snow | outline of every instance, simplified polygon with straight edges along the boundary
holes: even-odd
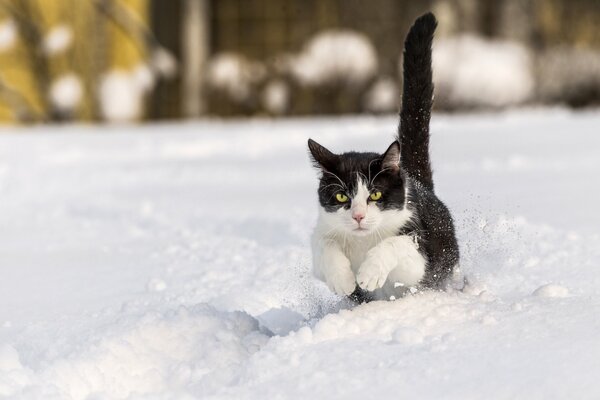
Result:
[[[258,82],[264,78],[266,72],[264,66],[258,62],[249,60],[243,56],[235,53],[221,53],[213,57],[209,62],[207,66],[207,84],[212,88],[227,94],[231,99],[238,102],[242,102],[248,99],[251,93],[252,85]]]
[[[316,175],[307,158],[306,139],[311,136],[335,151],[355,149],[381,151],[388,147],[396,127],[396,117],[353,117],[321,119],[211,121],[134,127],[65,126],[3,129],[0,135],[0,355],[0,399],[146,399],[381,398],[400,392],[414,398],[597,398],[600,394],[598,379],[600,290],[600,214],[596,212],[600,191],[593,185],[600,170],[599,112],[572,113],[558,108],[496,114],[433,116],[431,144],[437,191],[454,213],[462,253],[461,272],[468,279],[464,291],[416,292],[389,302],[375,302],[353,307],[310,276],[309,237],[316,218]]]
[[[83,87],[80,79],[75,73],[67,73],[57,78],[52,83],[50,87],[50,98],[55,107],[61,110],[68,111],[74,110],[81,102],[83,95]]]
[[[287,110],[290,102],[290,89],[287,83],[282,80],[273,80],[267,84],[263,92],[262,101],[266,110],[276,115],[281,115]]]
[[[528,101],[533,97],[535,86],[532,55],[526,47],[516,42],[484,39],[478,36],[466,34],[459,36],[439,39],[435,41],[433,48],[433,67],[434,81],[436,85],[436,103],[445,108],[468,107],[503,107],[521,104]]]
[[[111,122],[124,122],[135,121],[141,117],[143,110],[143,96],[150,83],[146,74],[138,69],[132,72],[123,70],[111,70],[104,75],[101,80],[99,94],[99,101],[102,113],[105,119]]]
[[[170,79],[174,78],[178,72],[178,65],[177,61],[173,55],[166,49],[162,47],[156,47],[152,52],[150,62],[154,70],[159,75],[165,78]]]
[[[73,37],[73,32],[71,27],[63,24],[52,27],[44,37],[42,46],[46,54],[50,55],[54,55],[62,53],[68,49],[72,45]]]
[[[17,38],[17,27],[15,23],[12,19],[4,19],[0,24],[0,52],[8,50],[12,48],[16,42]]]
[[[145,93],[149,92],[154,88],[156,81],[154,74],[150,67],[144,63],[140,63],[133,69],[132,74],[134,80],[138,86],[140,91]]]
[[[533,292],[533,296],[544,297],[567,297],[569,293],[568,289],[563,286],[554,284],[547,284],[540,287]]]
[[[365,95],[364,103],[367,110],[376,113],[388,113],[396,111],[398,108],[398,103],[399,93],[397,85],[395,81],[389,77],[384,77],[377,80],[368,91]]]
[[[367,37],[361,33],[348,30],[328,30],[315,35],[304,47],[301,53],[290,58],[288,62],[288,67],[293,76],[302,84],[308,86],[317,86],[335,83],[342,83],[352,86],[357,86],[366,82],[376,74],[378,69],[378,61],[375,49]]]

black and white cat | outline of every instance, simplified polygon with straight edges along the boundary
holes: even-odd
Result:
[[[333,292],[361,301],[398,295],[410,287],[443,288],[458,262],[459,252],[450,212],[434,193],[434,187],[429,159],[429,125],[433,96],[431,61],[431,46],[437,22],[433,14],[429,13],[418,18],[408,33],[405,42],[403,68],[404,80],[403,99],[398,137],[383,154],[355,152],[335,154],[309,138],[308,144],[315,166],[322,172],[318,192],[320,210],[317,224],[312,237],[313,262],[315,275],[326,283]]]

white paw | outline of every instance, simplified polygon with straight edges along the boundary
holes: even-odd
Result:
[[[383,286],[389,273],[389,270],[383,266],[378,257],[371,257],[367,256],[367,258],[360,266],[356,279],[361,288],[368,291],[372,291]]]
[[[349,267],[336,269],[336,271],[329,274],[326,278],[326,282],[329,288],[334,292],[339,295],[349,295],[353,293],[356,287],[356,282],[354,274]]]
[[[405,257],[400,258],[398,267],[397,267],[390,272],[388,276],[389,281],[399,286],[411,286],[419,284],[425,273],[426,260],[415,250],[408,253]]]

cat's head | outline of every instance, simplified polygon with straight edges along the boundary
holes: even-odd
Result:
[[[335,154],[309,138],[308,145],[314,165],[322,171],[318,192],[319,201],[326,224],[336,233],[364,236],[393,230],[403,225],[407,217],[406,204],[405,176],[400,167],[400,145],[396,140],[383,154],[350,152],[341,154]]]

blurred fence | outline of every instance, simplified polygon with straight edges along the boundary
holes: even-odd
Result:
[[[431,9],[439,19],[439,27],[434,49],[434,69],[437,88],[436,107],[447,110],[510,107],[524,104],[559,103],[582,106],[600,103],[600,1],[594,0],[380,0],[119,0],[0,0],[0,120],[33,121],[91,120],[132,121],[212,115],[301,115],[330,113],[395,112],[401,83],[399,69],[403,37],[416,16]]]

